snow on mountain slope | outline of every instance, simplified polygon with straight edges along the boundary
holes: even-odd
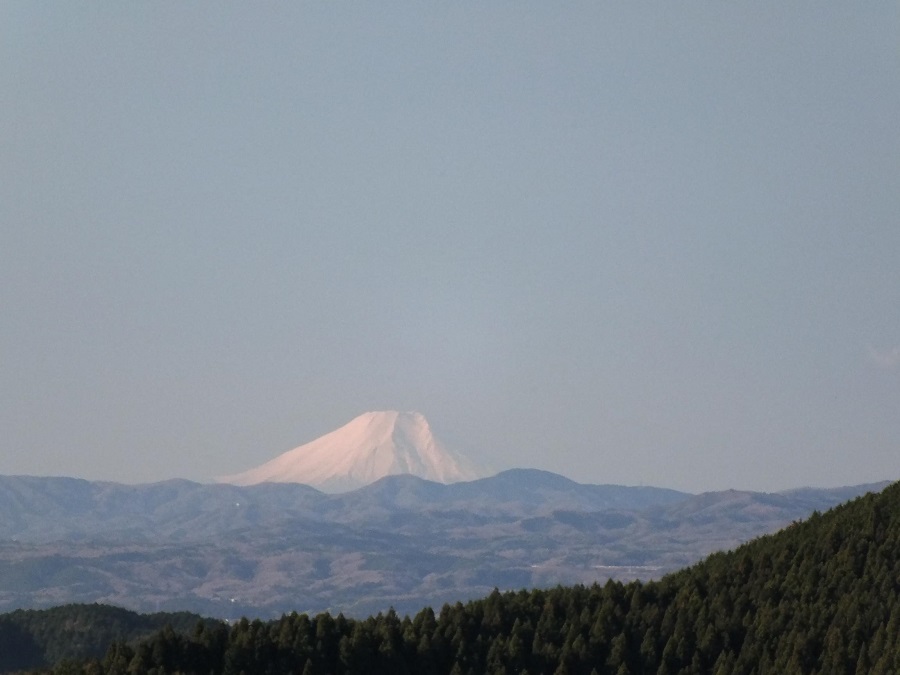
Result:
[[[409,474],[437,482],[446,483],[476,479],[484,474],[468,459],[447,449],[435,438],[425,417],[416,412],[380,411],[364,413],[337,430],[287,452],[257,467],[238,474],[219,478],[219,482],[241,485],[251,485],[266,482],[291,482],[308,484],[327,492],[340,492],[355,489],[388,475]]]

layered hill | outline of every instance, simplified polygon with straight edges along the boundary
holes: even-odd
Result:
[[[427,420],[419,412],[378,411],[360,415],[345,425],[315,440],[288,451],[261,465],[238,474],[219,478],[220,482],[242,485],[253,485],[266,482],[300,483],[312,486],[326,492],[343,492],[358,488],[390,475],[408,474],[440,483],[450,483],[478,478],[484,474],[473,462],[457,452],[450,450],[435,437]]]
[[[480,600],[420,610],[414,617],[401,619],[393,610],[359,621],[325,612],[316,616],[290,614],[268,623],[242,620],[216,638],[202,632],[186,638],[164,631],[135,648],[120,643],[109,650],[102,663],[85,664],[83,672],[224,672],[511,673],[617,673],[758,675],[762,673],[884,675],[900,672],[900,483],[877,494],[870,494],[766,536],[654,582],[563,587],[490,593]],[[71,663],[55,672],[72,673]]]
[[[349,493],[327,494],[301,484],[267,483],[244,487],[225,484],[201,484],[180,480],[136,486],[62,478],[0,477],[0,611],[22,607],[46,607],[73,602],[105,602],[143,611],[189,610],[216,617],[275,616],[283,612],[331,610],[355,617],[388,609],[415,612],[423,606],[478,597],[495,588],[519,588],[620,579],[652,579],[696,561],[712,551],[729,548],[879,486],[769,494],[731,491],[694,495],[659,488],[580,484],[549,472],[518,469],[476,481],[442,484],[407,475],[389,476]]]

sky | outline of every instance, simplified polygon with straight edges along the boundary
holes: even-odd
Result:
[[[371,410],[420,410],[445,444],[494,469],[540,467],[582,482],[655,485],[692,491],[833,486],[900,478],[900,3],[805,2],[86,3],[7,1],[0,3],[0,474],[63,475],[136,484],[178,477],[201,481],[251,468]]]

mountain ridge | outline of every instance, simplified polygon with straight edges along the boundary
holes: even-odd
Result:
[[[60,478],[0,477],[0,609],[52,606],[68,602],[107,602],[139,610],[186,609],[224,618],[276,615],[281,612],[334,610],[356,615],[387,610],[416,611],[423,606],[478,597],[493,589],[654,578],[694,562],[707,553],[732,547],[841,502],[846,493],[860,494],[881,488],[881,484],[802,492],[800,496],[730,491],[695,495],[658,488],[586,485],[540,470],[512,470],[491,478],[445,485],[408,475],[390,476],[349,493],[327,494],[302,484],[266,483],[245,487],[178,480],[134,486]]]

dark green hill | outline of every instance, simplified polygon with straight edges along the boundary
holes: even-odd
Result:
[[[199,630],[189,637],[165,629],[134,649],[120,643],[112,646],[103,661],[86,664],[82,672],[129,673],[169,672],[280,673],[550,673],[675,674],[850,673],[883,674],[900,672],[900,483],[879,494],[870,494],[727,553],[721,553],[658,582],[597,585],[491,594],[483,600],[443,607],[438,617],[428,608],[412,618],[400,618],[393,611],[360,621],[322,614],[312,618],[296,613],[268,623],[243,620],[229,630]]]
[[[187,612],[171,613],[140,614],[116,607],[97,604],[74,604],[43,610],[20,610],[0,615],[0,672],[41,668],[55,664],[64,659],[100,658],[104,655],[110,643],[118,640],[133,642],[151,635],[168,625],[178,632],[189,633],[200,623],[214,625],[218,623]]]

